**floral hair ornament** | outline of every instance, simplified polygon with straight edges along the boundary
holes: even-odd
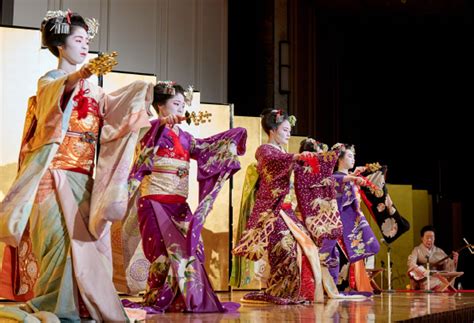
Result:
[[[346,146],[346,145],[342,143],[336,143],[330,148],[333,150],[340,150],[342,152],[348,150],[352,151],[353,154],[355,154],[355,149],[354,145],[350,145],[347,149]]]
[[[275,114],[275,123],[278,124],[282,123],[284,120],[284,115],[282,110],[280,109],[276,109],[271,111],[273,112],[271,113]]]
[[[189,106],[193,105],[192,104],[194,89],[192,85],[189,85],[185,91],[184,94],[185,103]]]
[[[341,150],[339,151],[345,150],[344,144],[340,143],[338,143],[334,144],[331,148],[331,150]]]
[[[316,146],[318,142],[313,138],[308,137],[307,136],[306,141],[310,142],[313,146]]]
[[[90,41],[91,40],[95,37],[98,32],[99,22],[94,18],[84,18],[85,22],[88,27],[87,33],[89,37]]]
[[[329,149],[328,145],[324,143],[318,142],[318,143],[322,145],[322,150],[323,152],[327,152]]]
[[[291,127],[294,127],[296,125],[297,119],[294,115],[290,115],[288,118],[288,122],[289,122]]]
[[[51,31],[52,31],[56,34],[69,34],[70,32],[70,27],[71,21],[70,17],[72,13],[69,9],[67,11],[63,11],[59,10],[55,11],[48,11],[43,19],[43,24],[46,24],[49,20],[54,19],[54,23],[50,30]]]
[[[280,124],[285,120],[284,115],[284,113],[282,109],[276,109],[271,111],[274,115],[275,113],[275,122],[276,124]],[[288,117],[288,122],[290,123],[291,127],[294,127],[296,124],[297,119],[296,118],[294,115],[292,115]]]
[[[177,82],[167,80],[169,81],[158,81],[157,84],[164,87],[164,94],[172,95],[172,96],[176,95],[176,92],[174,86],[176,83]]]
[[[328,145],[324,143],[318,141],[313,138],[308,137],[306,140],[312,144],[314,150],[316,151],[318,146],[320,145],[323,152],[327,152],[328,150]]]
[[[57,34],[70,34],[71,28],[70,29],[72,11],[69,9],[65,11],[58,10],[56,11],[48,11],[43,19],[43,25],[45,25],[49,20],[54,19],[54,23],[50,30]],[[94,18],[83,18],[87,26],[87,32],[89,39],[93,39],[97,33],[99,25],[98,21]]]

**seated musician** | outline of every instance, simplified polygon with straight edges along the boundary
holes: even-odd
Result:
[[[427,225],[421,229],[421,239],[422,243],[414,248],[411,254],[408,258],[408,273],[410,277],[411,287],[413,289],[426,289],[437,290],[445,286],[450,283],[443,275],[435,273],[436,271],[451,272],[455,272],[456,270],[458,259],[458,252],[452,252],[452,259],[450,259],[444,251],[434,245],[435,239],[435,230],[433,226]],[[430,277],[430,287],[427,286],[427,259],[430,264],[430,271],[433,271]],[[454,279],[451,283],[454,284]]]

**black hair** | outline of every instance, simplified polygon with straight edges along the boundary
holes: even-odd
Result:
[[[338,157],[338,161],[336,162],[334,170],[337,171],[339,167],[339,163],[345,156],[347,151],[350,150],[354,150],[354,145],[345,143],[343,144],[341,144],[341,145]]]
[[[181,85],[177,84],[169,85],[165,83],[159,83],[154,86],[153,99],[152,105],[156,110],[158,113],[158,105],[165,105],[167,101],[175,96],[175,95],[180,94],[185,95],[185,93],[184,89]],[[174,90],[174,94],[170,93],[171,88],[172,89]]]
[[[324,150],[324,144],[311,138],[307,138],[303,140],[300,143],[299,153],[301,153],[305,151],[312,152],[317,152],[319,147],[319,150]]]
[[[273,109],[265,109],[261,114],[261,124],[263,129],[267,134],[268,135],[270,134],[270,130],[274,130],[277,129],[280,124],[289,119],[288,115],[285,111],[281,110]]]
[[[50,50],[51,53],[57,57],[59,57],[59,51],[58,46],[61,46],[65,44],[67,39],[75,28],[79,27],[83,28],[88,32],[88,27],[83,17],[75,13],[71,13],[69,17],[70,19],[70,26],[69,33],[55,33],[55,24],[57,20],[62,18],[52,18],[46,21],[43,21],[41,25],[42,41],[42,45]]]
[[[426,232],[431,231],[435,233],[436,233],[436,231],[434,227],[430,225],[427,225],[423,227],[420,232],[420,236],[423,237],[425,233]]]

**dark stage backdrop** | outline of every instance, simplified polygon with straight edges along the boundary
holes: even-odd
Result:
[[[357,149],[357,164],[378,161],[388,165],[388,182],[396,184],[412,184],[415,189],[427,189],[433,196],[433,221],[438,230],[437,244],[447,251],[460,247],[463,236],[474,242],[473,217],[472,159],[471,154],[474,123],[469,116],[473,105],[474,46],[473,1],[432,1],[428,2],[372,1],[357,2],[341,1],[335,4],[330,1],[293,0],[288,4],[292,73],[289,110],[300,120],[297,135],[311,135],[330,144],[338,141],[354,143]],[[229,101],[235,102],[235,114],[258,116],[261,105],[272,102],[264,90],[268,82],[263,64],[270,61],[264,48],[270,37],[264,26],[272,21],[264,4],[243,6],[245,2],[229,1],[229,45],[231,49],[246,48],[229,57]],[[474,257],[466,252],[460,256],[460,270],[474,274]],[[464,287],[474,289],[474,275],[465,275],[461,280]],[[248,84],[254,88],[250,89],[242,84]]]

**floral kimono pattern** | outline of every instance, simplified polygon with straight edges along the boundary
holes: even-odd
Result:
[[[151,98],[152,85],[144,82],[136,82],[107,95],[97,86],[85,80],[79,82],[69,97],[64,96],[64,86],[68,76],[61,70],[52,70],[39,80],[37,95],[30,99],[20,157],[18,174],[9,192],[0,205],[0,239],[13,247],[20,246],[19,257],[11,261],[18,261],[18,265],[9,267],[18,271],[37,263],[38,276],[34,286],[33,298],[27,304],[35,311],[50,311],[65,320],[79,321],[81,317],[90,315],[94,320],[123,321],[128,320],[112,283],[111,268],[110,221],[125,216],[126,208],[119,197],[127,196],[127,180],[121,176],[123,169],[127,173],[132,161],[132,152],[138,140],[139,130],[150,126],[146,109]],[[94,159],[99,130],[101,147],[96,167]],[[31,242],[31,249],[25,253],[23,249],[25,240]],[[32,285],[20,276],[20,290],[14,291],[21,295],[22,282]],[[35,256],[35,260],[24,262],[30,252]],[[16,278],[15,273],[1,273]],[[95,170],[95,182],[91,176]]]
[[[304,162],[299,162],[295,167],[295,188],[298,201],[298,207],[303,217],[304,222],[313,239],[320,249],[320,257],[322,264],[328,268],[336,283],[339,270],[339,253],[336,246],[338,240],[342,234],[342,224],[337,204],[335,187],[336,183],[332,175],[333,170],[338,157],[338,151],[330,151],[328,152],[314,153],[309,159]]]
[[[123,224],[124,230],[139,225],[141,240],[134,240],[134,245],[125,243],[122,258],[127,282],[135,283],[137,270],[142,273],[147,271],[147,287],[143,303],[139,304],[124,300],[125,307],[142,307],[150,313],[169,311],[204,312],[217,312],[232,311],[239,307],[236,303],[221,303],[213,291],[204,267],[204,255],[201,237],[201,231],[207,215],[211,211],[213,203],[226,180],[241,168],[236,156],[245,153],[246,131],[242,128],[232,129],[205,139],[198,139],[176,127],[177,132],[166,126],[160,126],[157,119],[141,142],[136,160],[130,176],[130,193],[133,201],[137,201],[137,214],[131,212]],[[193,213],[187,203],[190,158],[196,159],[198,164],[199,197],[200,203]],[[122,241],[128,241],[127,231],[122,233]]]
[[[360,201],[358,189],[352,181],[343,182],[343,179],[346,174],[337,171],[332,175],[336,181],[337,199],[338,205],[343,226],[342,247],[347,256],[348,260],[352,263],[370,256],[377,254],[380,249],[380,245],[375,235],[365,217],[360,210]]]
[[[369,164],[369,166],[375,165],[375,169],[371,170],[370,167],[362,174],[379,189],[379,194],[374,190],[373,186],[366,186],[362,187],[361,194],[362,199],[371,214],[376,221],[382,235],[387,243],[391,243],[393,242],[410,229],[410,224],[399,212],[392,201],[385,181],[385,175],[387,171],[387,166],[385,165],[380,167],[378,163]]]
[[[316,295],[320,300],[323,295],[319,262],[313,258],[318,256],[318,251],[304,225],[295,213],[296,201],[292,187],[292,178],[294,163],[292,154],[288,154],[269,144],[264,144],[257,149],[256,156],[258,165],[259,185],[254,206],[246,228],[237,244],[233,250],[234,255],[256,261],[265,256],[268,257],[269,275],[267,279],[267,288],[261,292],[252,292],[243,297],[247,300],[261,300],[281,304],[293,304],[315,299]]]

